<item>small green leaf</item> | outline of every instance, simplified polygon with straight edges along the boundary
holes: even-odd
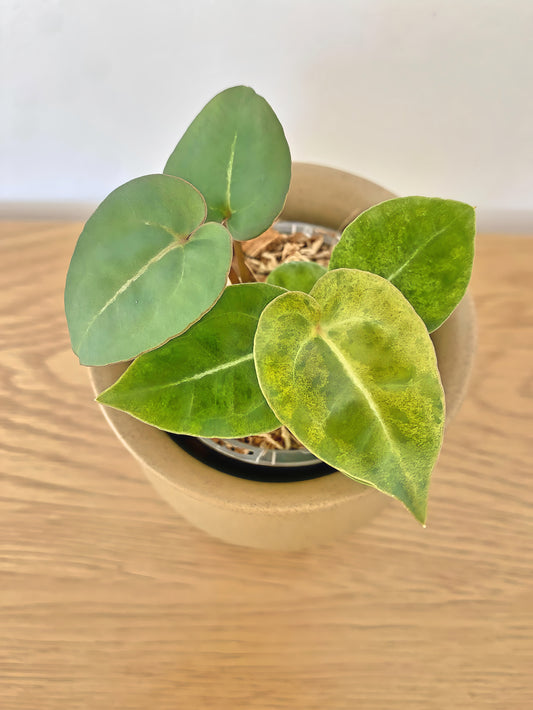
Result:
[[[67,277],[65,292],[65,308],[73,349],[84,365],[103,365],[133,358],[143,352],[156,347],[187,328],[201,317],[216,301],[225,287],[231,260],[231,235],[221,224],[205,223],[206,207],[203,197],[191,184],[181,179],[164,175],[151,175],[135,179],[118,188],[105,199],[87,222],[75,249]]]
[[[424,324],[404,297],[392,284],[377,275],[357,270],[340,269],[329,272],[318,281],[309,295],[299,292],[288,292],[273,300],[261,314],[255,338],[254,355],[259,382],[266,399],[279,419],[316,456],[353,478],[373,486],[403,502],[419,521],[425,522],[429,479],[441,445],[444,420],[444,399],[433,346]]]
[[[327,270],[322,266],[315,262],[301,262],[287,262],[280,265],[269,274],[266,280],[269,283],[280,286],[288,290],[299,291],[307,293],[311,290],[318,279],[325,274]]]
[[[355,268],[375,273],[391,281],[408,299],[431,332],[442,324],[462,299],[470,279],[474,252],[475,216],[473,207],[460,202],[426,197],[407,197],[389,200],[370,208],[357,217],[345,230],[331,257],[329,268]]]
[[[279,427],[279,422],[267,404],[258,385],[253,359],[253,341],[259,317],[265,305],[284,291],[280,288],[262,283],[230,285],[211,311],[185,333],[155,350],[138,357],[117,382],[98,397],[98,401],[122,410],[152,425],[171,432],[209,437],[237,437],[267,432]]]
[[[246,240],[259,235],[270,226],[283,207],[290,180],[291,170],[290,153],[282,127],[269,104],[249,87],[237,86],[220,93],[209,102],[191,124],[168,160],[164,172],[184,178],[196,186],[205,197],[208,207],[208,220],[225,221],[234,239]]]

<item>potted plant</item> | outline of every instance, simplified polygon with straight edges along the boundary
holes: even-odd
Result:
[[[296,165],[291,185],[291,158],[283,130],[269,104],[248,87],[235,87],[218,94],[196,117],[168,160],[164,173],[134,179],[110,193],[87,222],[72,257],[65,289],[65,306],[73,349],[83,365],[90,365],[93,385],[110,423],[165,498],[194,523],[228,541],[264,547],[296,548],[333,538],[372,516],[390,495],[403,503],[421,523],[425,523],[429,480],[441,447],[445,421],[445,396],[449,415],[457,409],[463,393],[473,351],[473,313],[465,294],[473,264],[474,210],[464,203],[427,197],[396,198],[360,178],[315,166]],[[296,483],[285,468],[274,481],[248,480],[232,475],[232,458],[222,471],[166,434],[236,439],[275,431],[282,424],[323,466]],[[282,217],[336,228],[346,225],[325,270],[310,262],[276,268],[266,282],[256,281],[245,255],[246,243],[266,232],[283,209]]]

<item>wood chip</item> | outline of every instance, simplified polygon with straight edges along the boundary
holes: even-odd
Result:
[[[221,445],[230,450],[240,454],[248,454],[253,453],[251,449],[238,446],[233,444],[226,440],[215,438],[212,440],[217,444]],[[244,440],[243,441],[244,444]]]
[[[279,241],[282,236],[278,231],[271,227],[267,231],[255,238],[242,243],[243,250],[248,257],[257,257],[263,252],[274,242]]]
[[[324,242],[323,238],[319,236],[311,246],[309,252],[310,250],[310,254],[314,256],[318,253],[322,246]]]
[[[242,243],[242,247],[246,257],[246,263],[258,281],[264,281],[270,272],[282,263],[302,261],[314,261],[324,266],[328,265],[333,246],[325,243],[324,236],[319,233],[309,236],[301,232],[297,232],[293,234],[284,234],[277,231],[274,226],[254,239]]]
[[[242,438],[243,443],[268,449],[284,450],[293,449],[300,449],[305,447],[284,427],[281,427],[274,431],[264,435],[258,435]]]

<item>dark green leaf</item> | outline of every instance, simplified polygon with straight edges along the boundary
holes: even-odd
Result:
[[[422,318],[430,332],[439,327],[455,308],[465,293],[471,274],[474,250],[475,216],[473,208],[461,202],[425,197],[407,197],[389,200],[370,208],[357,217],[345,230],[331,257],[330,269],[345,267],[370,271],[386,278],[399,288]]]
[[[425,522],[429,479],[441,445],[444,420],[444,398],[433,347],[426,328],[409,303],[393,285],[377,275],[357,270],[340,269],[329,272],[318,281],[309,295],[298,292],[287,292],[270,303],[261,314],[255,340],[254,353],[259,383],[268,402],[277,416],[312,453],[351,477],[375,487],[401,500],[419,521]]]
[[[167,162],[164,172],[184,178],[196,186],[205,197],[208,207],[208,219],[221,222],[227,219],[227,227],[236,240],[246,240],[262,233],[270,226],[283,207],[290,180],[291,168],[290,152],[280,123],[268,103],[249,87],[237,86],[224,91],[213,98],[193,121]]]
[[[200,193],[186,181],[165,175],[153,175],[135,179],[118,188],[105,199],[88,221],[78,241],[69,269],[65,292],[65,308],[73,348],[84,365],[100,365],[130,359],[145,351],[153,348],[186,329],[211,307],[224,289],[231,260],[231,235],[222,225],[215,223],[202,224],[206,213],[205,203]]]
[[[209,437],[237,437],[271,431],[280,425],[264,398],[258,384],[253,359],[253,341],[259,316],[266,304],[284,291],[280,288],[262,283],[230,285],[211,311],[182,335],[170,341],[158,349],[140,356],[114,385],[99,396],[98,401],[128,412],[138,418],[166,431]]]

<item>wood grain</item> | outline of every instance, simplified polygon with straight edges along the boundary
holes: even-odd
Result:
[[[424,530],[398,505],[392,504],[375,523],[335,545],[301,553],[268,553],[227,546],[190,527],[159,500],[134,462],[113,437],[91,397],[87,377],[70,350],[62,306],[64,277],[80,224],[3,223],[0,232],[1,297],[0,420],[0,707],[4,710],[147,709],[290,709],[533,708],[533,574],[533,306],[532,289],[533,239],[501,236],[479,237],[473,287],[479,318],[479,353],[468,399],[449,432],[431,488],[428,529]]]

